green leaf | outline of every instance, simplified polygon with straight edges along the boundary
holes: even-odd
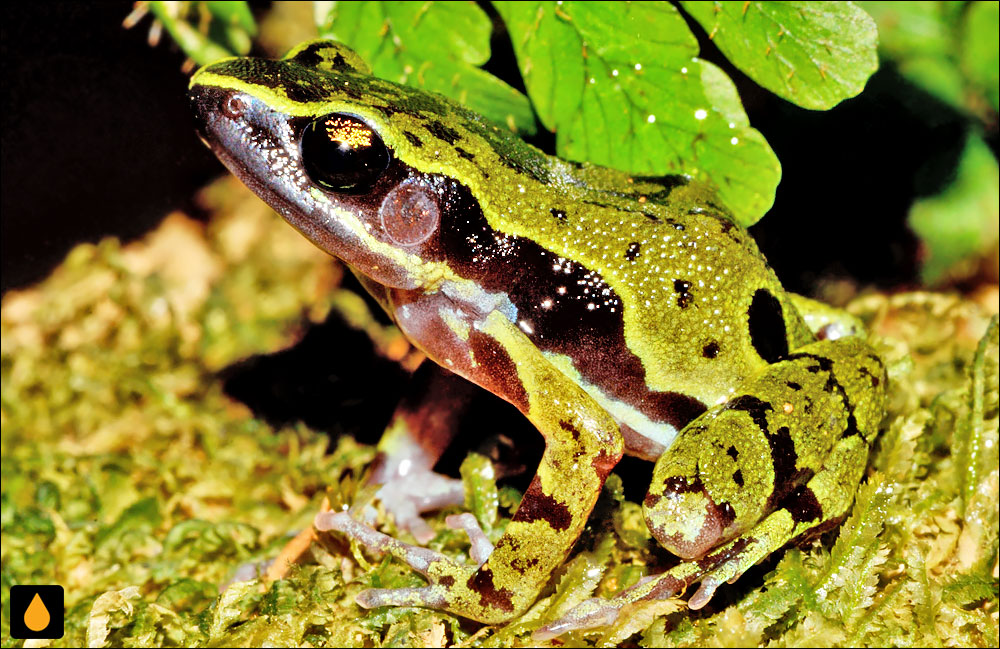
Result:
[[[1000,110],[1000,47],[998,43],[998,31],[1000,31],[1000,3],[993,1],[972,2],[965,15],[963,35],[960,54],[963,71],[970,82],[982,91],[991,104],[994,111]]]
[[[923,263],[921,274],[924,283],[931,284],[940,281],[955,264],[986,252],[994,245],[998,237],[998,213],[1000,209],[1000,171],[989,147],[978,135],[969,135],[954,181],[938,195],[919,200],[912,205],[908,217],[909,224],[926,246],[928,256]]]
[[[753,224],[770,208],[780,176],[780,164],[760,133],[751,128],[732,82],[715,66],[699,59],[697,43],[677,9],[667,3],[529,2],[496,2],[495,6],[508,26],[527,90],[543,124],[555,132],[558,155],[574,160],[592,162],[642,174],[687,174],[717,186],[720,196],[743,225]]]
[[[978,115],[986,123],[992,121],[989,112],[998,110],[998,69],[1000,62],[998,55],[998,4],[994,2],[865,2],[859,3],[878,23],[880,41],[879,48],[883,55],[895,60],[902,76],[954,107]]]
[[[257,27],[252,14],[246,2],[242,1],[237,2],[212,0],[205,3],[208,10],[214,17],[230,25],[237,27],[241,29],[251,36],[257,36]]]
[[[535,132],[535,118],[527,97],[497,78],[479,68],[490,56],[489,42],[492,26],[489,17],[474,2],[333,2],[326,13],[316,17],[320,36],[344,42],[370,64],[375,75],[385,79],[441,93],[454,99],[500,124],[506,124],[513,130],[529,135]]]
[[[878,67],[876,48],[879,33],[871,17],[851,2],[688,2],[681,2],[683,8],[699,22],[713,41],[732,63],[760,85],[797,105],[811,109],[828,109],[862,91],[867,80]]]

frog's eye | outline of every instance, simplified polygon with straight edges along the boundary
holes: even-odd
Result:
[[[361,192],[370,188],[384,172],[390,161],[389,151],[378,134],[360,118],[349,114],[333,113],[315,120],[306,127],[300,144],[303,163],[306,171],[311,179],[324,188],[336,192]]]

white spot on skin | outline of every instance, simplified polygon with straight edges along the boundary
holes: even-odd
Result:
[[[739,141],[737,137],[733,137],[730,141],[732,145],[734,145],[738,144]]]
[[[636,71],[640,71],[642,69],[642,65],[640,63],[636,63],[634,66],[634,68]]]
[[[656,119],[655,115],[651,114],[647,117],[647,122],[651,124],[655,123]]]
[[[708,113],[705,109],[697,109],[694,114],[696,119],[698,120],[702,120],[706,118]]]

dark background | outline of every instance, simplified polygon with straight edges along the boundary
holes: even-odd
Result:
[[[120,26],[132,5],[122,2],[91,5],[72,3],[12,3],[3,9],[2,44],[5,78],[3,84],[2,185],[2,290],[27,286],[46,276],[75,243],[114,235],[129,241],[152,229],[171,209],[188,208],[192,192],[223,169],[194,136],[185,100],[187,77],[179,70],[184,57],[167,39],[154,49],[145,42],[150,18],[128,31]],[[783,176],[774,208],[753,232],[787,287],[808,294],[820,278],[847,276],[885,288],[913,282],[917,245],[904,227],[905,212],[916,195],[933,193],[945,181],[962,144],[963,121],[930,97],[903,84],[891,69],[883,69],[871,81],[865,94],[824,113],[800,109],[763,91],[726,63],[711,43],[703,39],[703,56],[723,66],[737,82],[753,125],[763,132],[782,162]],[[491,71],[510,78],[513,67],[512,52],[501,33],[495,40]],[[920,171],[928,160],[937,160],[940,171]],[[551,147],[551,137],[542,136],[537,144]],[[926,126],[929,112],[936,125]]]

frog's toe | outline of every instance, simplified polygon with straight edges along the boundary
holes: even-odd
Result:
[[[352,518],[347,512],[327,512],[317,515],[313,525],[320,531],[334,531],[342,533],[364,545],[368,550],[378,554],[388,553],[404,562],[427,579],[431,584],[425,587],[389,589],[369,589],[362,592],[355,598],[358,604],[366,608],[385,606],[417,606],[433,608],[450,608],[449,589],[457,582],[467,580],[477,568],[462,565],[445,555],[423,547],[402,542]],[[469,522],[458,515],[452,527],[469,529]],[[482,534],[472,517],[475,530]],[[476,541],[470,531],[470,538],[476,547]],[[489,543],[483,534],[483,542]]]
[[[559,619],[535,631],[532,635],[532,639],[537,642],[546,641],[568,632],[584,630],[613,624],[618,618],[620,611],[620,604],[616,605],[615,601],[598,598],[590,598],[580,603]]]
[[[388,553],[400,559],[425,576],[430,566],[435,562],[448,561],[446,556],[431,550],[402,542],[352,518],[347,512],[324,512],[317,515],[314,520],[314,527],[319,531],[335,531],[340,532],[357,541],[370,550],[379,554]]]
[[[699,610],[709,603],[715,592],[722,582],[711,575],[707,575],[701,582],[697,591],[688,599],[688,607],[692,610]]]
[[[439,586],[427,586],[423,587],[417,587],[390,589],[368,589],[359,593],[354,600],[362,607],[368,609],[386,606],[414,606],[441,609],[447,607],[447,600],[444,592]]]

